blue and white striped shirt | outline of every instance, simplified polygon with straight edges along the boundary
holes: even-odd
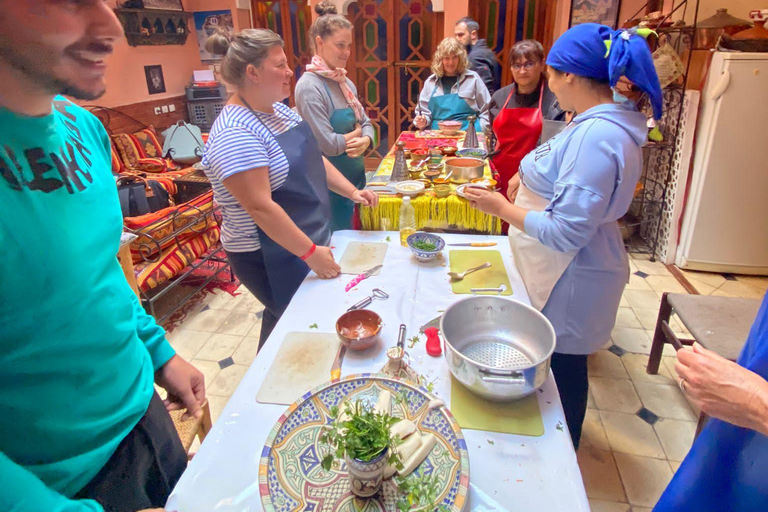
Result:
[[[215,200],[222,208],[223,219],[221,240],[223,247],[229,252],[250,252],[261,248],[256,223],[223,184],[225,179],[238,173],[268,166],[271,191],[275,190],[284,184],[288,177],[289,167],[286,157],[273,135],[277,135],[297,126],[301,121],[301,117],[283,103],[274,103],[274,113],[270,114],[260,112],[256,113],[240,105],[226,105],[216,120],[211,129],[202,160],[204,170],[212,185]]]

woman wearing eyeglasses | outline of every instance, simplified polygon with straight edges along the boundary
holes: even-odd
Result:
[[[516,176],[522,158],[537,146],[542,133],[543,125],[547,125],[546,133],[553,133],[564,127],[565,112],[561,109],[555,96],[548,87],[545,73],[544,49],[538,41],[532,40],[518,41],[512,48],[510,54],[513,83],[496,91],[491,98],[490,109],[493,130],[497,141],[492,163],[499,176],[499,185],[503,194],[513,201],[520,181]]]

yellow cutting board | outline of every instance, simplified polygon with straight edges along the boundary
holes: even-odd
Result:
[[[275,404],[290,405],[307,392],[317,387],[331,379],[331,369],[336,358],[341,343],[337,333],[328,333],[289,332],[283,341],[263,383],[256,396],[257,402]]]
[[[500,295],[511,295],[512,291],[510,282],[500,252],[495,250],[449,250],[450,271],[461,272],[487,262],[491,262],[491,267],[474,272],[468,275],[461,281],[451,281],[452,292],[458,294],[471,294],[471,288],[498,288],[501,284],[505,284],[505,291]],[[477,295],[496,295],[496,292],[481,292]]]
[[[537,397],[538,393],[534,393],[522,399],[507,403],[490,401],[482,398],[472,393],[452,376],[451,389],[450,409],[462,429],[468,429],[533,436],[537,437],[544,434],[544,427]]]

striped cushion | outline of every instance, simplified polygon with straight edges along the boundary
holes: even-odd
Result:
[[[182,241],[197,236],[211,225],[216,224],[216,220],[212,217],[195,222],[196,219],[213,208],[213,192],[211,191],[181,205],[169,207],[156,212],[124,219],[125,226],[135,231],[141,230],[138,237],[130,244],[130,248],[133,262],[137,264],[156,258],[159,253],[175,245],[177,240]],[[173,232],[182,229],[174,238],[170,236]]]
[[[124,164],[127,169],[139,172],[149,172],[153,173],[162,172],[176,168],[172,161],[162,158],[162,148],[154,128],[151,126],[131,134],[121,134],[113,135],[112,139]]]
[[[184,271],[184,269],[203,255],[218,242],[220,234],[219,226],[214,223],[207,228],[204,232],[194,237],[173,244],[162,252],[156,262],[141,262],[134,267],[138,286],[143,291],[151,290],[176,277]]]

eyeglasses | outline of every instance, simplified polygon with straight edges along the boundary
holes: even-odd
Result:
[[[528,61],[526,61],[523,65],[516,63],[512,65],[512,69],[515,71],[519,71],[522,67],[523,68],[528,71],[529,71],[535,66],[539,63],[538,62]]]

